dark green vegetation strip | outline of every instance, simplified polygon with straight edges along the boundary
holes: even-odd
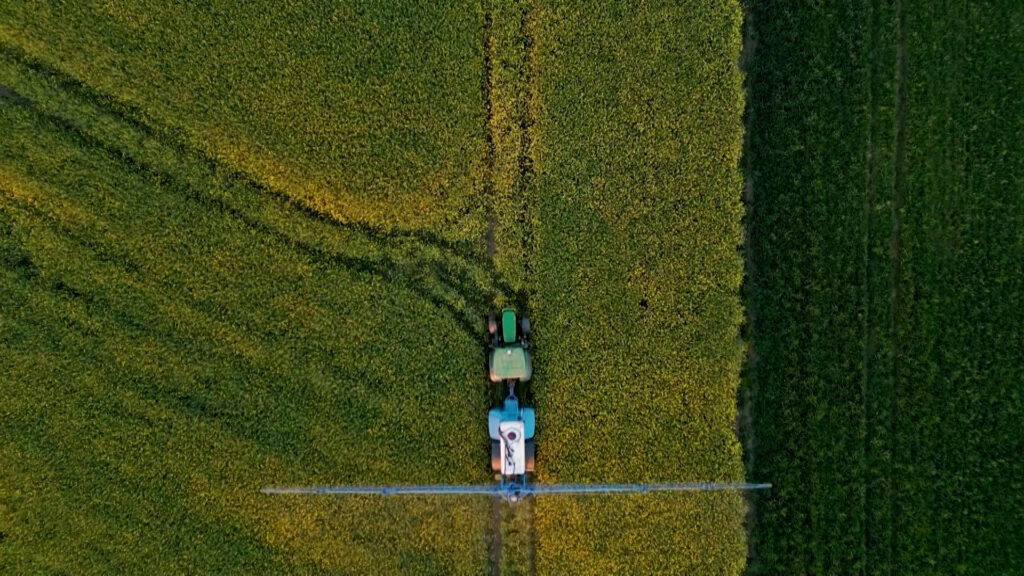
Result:
[[[742,271],[740,256],[741,181],[738,166],[741,145],[740,6],[697,1],[669,7],[541,2],[537,10],[535,184],[540,216],[535,267],[536,363],[539,479],[565,482],[739,480],[743,475],[739,447],[733,428],[741,353],[738,330],[742,315],[738,295]],[[537,572],[543,574],[738,574],[745,560],[741,497],[733,493],[647,496],[546,497],[536,502]]]
[[[178,148],[68,86],[67,81],[6,54],[1,58],[0,131],[5,135],[0,146],[0,364],[3,411],[0,421],[0,502],[6,512],[0,520],[0,565],[17,567],[19,573],[252,572],[480,574],[487,559],[483,537],[488,509],[484,500],[274,499],[257,493],[263,484],[300,483],[487,481],[479,459],[487,440],[478,420],[488,401],[480,382],[478,328],[463,323],[481,314],[480,303],[491,298],[486,268],[415,237],[386,237],[335,224]]]
[[[153,0],[125,2],[30,2],[16,0],[0,3],[0,42],[21,47],[47,62],[56,64],[96,89],[136,108],[144,117],[169,134],[330,216],[345,222],[362,222],[385,229],[431,230],[450,240],[477,239],[483,232],[483,213],[479,197],[484,175],[484,114],[479,97],[482,43],[478,41],[479,16],[476,10],[432,2],[417,5],[383,2],[348,4],[267,2],[254,5],[229,2],[172,4]]]
[[[811,9],[804,3],[754,4],[751,33],[756,46],[749,71],[750,127],[748,166],[755,190],[749,223],[752,279],[748,286],[756,359],[748,373],[756,443],[750,474],[776,484],[771,497],[757,501],[754,574],[1011,574],[1024,564],[1024,440],[1024,363],[1024,311],[1018,303],[1024,298],[1024,147],[1021,143],[1024,81],[1017,71],[1024,42],[1024,17],[1017,2],[947,5],[864,2]]]

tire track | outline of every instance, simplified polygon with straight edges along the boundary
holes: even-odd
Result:
[[[340,221],[281,190],[276,189],[252,175],[225,165],[211,156],[205,151],[189,145],[184,134],[171,128],[163,127],[137,108],[96,90],[64,72],[35,59],[19,48],[0,42],[0,56],[18,66],[25,68],[79,100],[110,116],[142,137],[171,150],[176,157],[196,163],[210,175],[250,190],[275,201],[279,209],[292,211],[304,218],[327,227],[357,234],[381,250],[395,249],[404,246],[417,245],[422,249],[434,249],[440,254],[441,264],[433,267],[444,275],[458,277],[456,284],[476,283],[472,280],[472,268],[487,279],[495,291],[487,296],[491,301],[503,294],[513,294],[513,288],[502,280],[490,260],[481,256],[471,241],[450,241],[428,231],[385,230],[367,223]],[[19,93],[18,98],[32,100]],[[8,92],[15,94],[13,87]]]
[[[0,42],[0,54],[22,66],[57,84],[62,89],[92,104],[148,137],[174,149],[180,156],[193,158],[205,165],[209,170],[221,172],[238,181],[266,193],[282,199],[307,216],[336,226],[358,232],[377,241],[384,241],[402,238],[415,240],[425,245],[434,246],[479,265],[485,265],[486,261],[474,250],[471,241],[452,241],[426,230],[387,229],[364,222],[339,220],[282,191],[272,187],[254,175],[235,168],[226,166],[206,151],[189,144],[187,136],[182,130],[161,124],[137,107],[98,90],[65,72],[31,55],[20,47]]]
[[[416,253],[423,250],[414,239],[372,238],[367,239],[382,255],[375,259],[349,256],[294,237],[235,206],[223,195],[219,197],[195,187],[167,169],[146,161],[141,153],[113,144],[91,133],[78,122],[53,111],[10,87],[5,87],[0,97],[16,105],[23,106],[50,122],[55,128],[72,136],[82,145],[102,150],[107,156],[127,165],[135,172],[148,176],[157,183],[219,212],[243,221],[251,229],[310,257],[316,261],[346,267],[361,273],[369,273],[412,290],[455,318],[463,331],[472,337],[482,340],[477,318],[501,294],[508,294],[511,288],[498,282],[494,287],[495,292],[477,285],[472,264],[446,258]],[[259,200],[259,209],[275,208],[279,211],[297,212],[300,218],[320,224],[334,225],[333,221],[314,216],[291,200],[283,198],[283,194],[273,194]],[[414,283],[408,278],[423,275],[434,279],[438,285],[452,293],[448,301],[430,292],[428,287]],[[219,170],[216,165],[199,162],[205,177],[212,182],[211,188],[217,188]],[[239,188],[247,188],[257,196],[266,196],[258,185],[228,177],[228,182]],[[460,310],[458,300],[465,300],[473,310]],[[148,140],[159,145],[166,145],[153,135]],[[140,138],[144,139],[153,132],[143,129]],[[182,149],[174,149],[177,158]],[[351,232],[361,236],[361,231]],[[128,122],[130,129],[136,127]]]
[[[523,283],[516,295],[517,304],[524,314],[533,315],[532,302],[535,297],[533,281],[533,262],[536,252],[536,204],[535,199],[536,163],[534,155],[537,95],[535,82],[536,76],[535,32],[536,20],[536,8],[534,0],[528,0],[520,9],[519,33],[522,40],[523,61],[522,76],[522,95],[518,102],[520,121],[518,196],[520,200],[519,212],[523,229],[520,237],[523,269]],[[537,575],[536,560],[537,534],[535,520],[536,498],[523,503],[518,512],[525,515],[526,565],[528,576]],[[527,405],[534,405],[536,379],[524,390],[523,397]]]
[[[518,163],[519,170],[518,193],[521,202],[519,210],[523,227],[521,238],[521,249],[523,256],[523,285],[517,292],[517,302],[526,315],[532,313],[531,302],[535,294],[532,288],[533,260],[536,253],[536,231],[534,227],[536,219],[536,206],[534,201],[536,173],[536,161],[534,154],[537,96],[535,72],[536,63],[535,44],[536,9],[533,0],[529,0],[521,9],[520,34],[523,44],[524,61],[522,71],[523,97],[518,101],[520,120],[520,137]]]
[[[485,168],[484,198],[487,208],[487,227],[484,238],[491,265],[507,281],[503,284],[511,288],[502,304],[514,305],[521,313],[529,315],[532,311],[533,291],[531,287],[535,241],[536,206],[534,200],[535,175],[534,132],[536,108],[534,27],[537,12],[532,2],[525,0],[494,0],[486,4],[482,20],[483,77],[482,82],[483,103],[486,113],[484,132],[488,151]],[[506,571],[535,573],[535,532],[533,528],[533,502],[510,507],[499,506],[492,509],[492,539],[505,546],[505,559],[499,552],[492,555],[491,574],[500,574],[504,565]],[[517,391],[526,404],[532,403],[532,385]],[[521,529],[525,521],[529,527]]]
[[[535,519],[536,498],[532,498],[523,505],[528,506],[526,513],[528,514],[527,531],[527,538],[528,542],[527,553],[527,559],[528,574],[531,576],[537,576],[536,559],[537,533]]]
[[[488,10],[483,16],[482,50],[483,69],[482,84],[483,99],[485,111],[485,120],[484,133],[487,152],[485,162],[485,176],[483,186],[483,194],[486,207],[486,223],[485,238],[487,259],[493,267],[496,253],[495,231],[497,224],[497,219],[494,208],[495,198],[495,184],[496,156],[493,95],[494,91],[493,81],[494,69],[493,61],[494,53],[494,40],[492,34],[492,14]]]
[[[487,259],[495,269],[497,216],[495,212],[496,195],[495,184],[495,177],[497,158],[494,109],[494,55],[493,20],[492,13],[488,10],[483,14],[482,31],[482,80],[481,84],[485,114],[484,134],[486,149],[483,189],[483,197],[486,208],[486,227],[484,237]],[[502,542],[502,500],[500,496],[494,496],[491,501],[491,509],[488,539],[488,572],[493,576],[501,576]],[[487,366],[487,347],[483,348],[483,366]]]
[[[369,274],[408,289],[440,309],[445,310],[457,323],[462,331],[474,339],[479,339],[479,326],[452,303],[445,300],[423,287],[410,281],[407,267],[386,256],[379,259],[359,258],[331,252],[310,243],[296,239],[250,216],[223,200],[194,189],[181,182],[176,176],[140,161],[128,152],[114,147],[86,132],[66,119],[43,110],[33,101],[22,96],[8,87],[4,99],[29,110],[50,124],[53,128],[66,134],[75,140],[77,145],[98,150],[112,160],[126,165],[132,170],[154,184],[183,196],[212,210],[239,221],[256,234],[265,236],[297,253],[302,253],[313,260],[362,274]],[[484,296],[470,297],[472,305],[479,308],[486,305]],[[461,294],[473,293],[467,286],[459,286]],[[432,272],[441,272],[435,268]]]
[[[502,545],[501,530],[502,508],[502,500],[500,496],[494,495],[491,501],[491,516],[492,520],[491,531],[489,542],[489,571],[492,576],[500,576],[501,572],[501,551]]]
[[[535,19],[535,8],[527,0],[492,0],[484,17],[484,103],[487,114],[485,130],[488,152],[485,191],[488,217],[488,252],[494,267],[513,288],[509,302],[525,312],[529,312],[536,209],[533,194],[535,168],[533,131],[535,110],[533,23]]]

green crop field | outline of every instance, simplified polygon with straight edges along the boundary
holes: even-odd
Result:
[[[474,197],[481,187],[485,165],[484,110],[481,104],[482,57],[479,10],[433,2],[417,4],[390,3],[262,2],[258,6],[224,1],[200,5],[141,0],[126,2],[29,2],[14,0],[0,5],[0,42],[19,47],[118,101],[129,102],[161,133],[202,150],[209,157],[304,202],[341,222],[366,224],[387,230],[427,231],[448,239],[477,238],[482,232],[482,214]]]
[[[488,499],[269,497],[257,490],[270,484],[489,483],[484,415],[494,397],[483,370],[485,313],[510,303],[534,316],[536,379],[524,394],[539,407],[538,478],[543,481],[666,481],[741,480],[743,471],[733,424],[741,358],[739,153],[741,144],[740,5],[729,3],[587,9],[547,2],[406,3],[211,3],[176,5],[135,0],[128,2],[7,2],[0,5],[0,525],[0,565],[19,573],[631,574],[636,573],[740,574],[744,564],[743,503],[738,495],[557,498],[500,510],[500,524]]]
[[[1022,122],[1024,11],[1010,1],[966,5],[886,3],[824,4],[750,2],[744,47],[742,3],[697,1],[583,5],[555,0],[482,0],[478,2],[74,2],[14,0],[0,3],[0,572],[22,574],[202,573],[401,574],[1010,574],[1024,562],[1024,398],[1024,206]],[[485,412],[498,396],[484,374],[486,313],[508,304],[533,317],[535,378],[521,394],[538,409],[537,481],[549,482],[771,481],[775,488],[746,504],[736,493],[546,497],[511,506],[487,498],[263,496],[262,485],[490,483]]]
[[[853,4],[755,3],[749,23],[748,124],[751,129],[745,162],[753,183],[748,291],[755,358],[745,382],[754,425],[748,462],[751,475],[775,483],[770,498],[757,498],[757,519],[752,531],[753,574],[1016,574],[1024,564],[1024,468],[1020,458],[1024,425],[1024,308],[1024,200],[1020,56],[1024,43],[1024,15],[1016,1],[975,4],[866,2]]]
[[[597,8],[550,1],[542,6],[536,45],[536,189],[539,218],[533,283],[537,333],[538,475],[547,482],[739,480],[743,474],[733,423],[742,348],[738,339],[739,321],[741,183],[738,167],[742,129],[741,78],[736,64],[740,49],[740,6],[699,2],[657,9]],[[733,493],[660,496],[550,498],[536,502],[538,574],[739,574],[745,559],[741,498]]]
[[[0,115],[4,138],[0,153],[2,296],[3,429],[0,564],[18,567],[18,573],[231,572],[481,573],[485,558],[486,505],[480,502],[270,499],[258,493],[260,485],[288,482],[487,481],[478,456],[487,438],[478,421],[488,399],[480,383],[478,335],[463,326],[468,287],[454,289],[475,266],[418,241],[374,236],[316,218],[251,183],[201,163],[67,85],[64,78],[5,56],[0,65],[6,93]]]

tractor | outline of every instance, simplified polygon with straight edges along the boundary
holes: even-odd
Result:
[[[490,339],[490,349],[488,355],[488,371],[491,382],[496,383],[504,382],[511,383],[518,381],[525,382],[529,381],[532,375],[532,365],[528,351],[529,346],[530,326],[529,319],[524,316],[518,319],[514,310],[505,308],[501,313],[500,321],[492,315],[488,317],[488,331]]]

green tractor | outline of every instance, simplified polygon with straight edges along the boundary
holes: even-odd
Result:
[[[514,310],[506,308],[502,310],[500,320],[491,315],[488,319],[488,330],[491,340],[491,349],[488,355],[488,370],[490,380],[495,383],[506,382],[512,384],[517,381],[524,382],[529,381],[532,375],[532,366],[528,350],[529,346],[530,324],[529,319],[524,316],[518,319]]]

